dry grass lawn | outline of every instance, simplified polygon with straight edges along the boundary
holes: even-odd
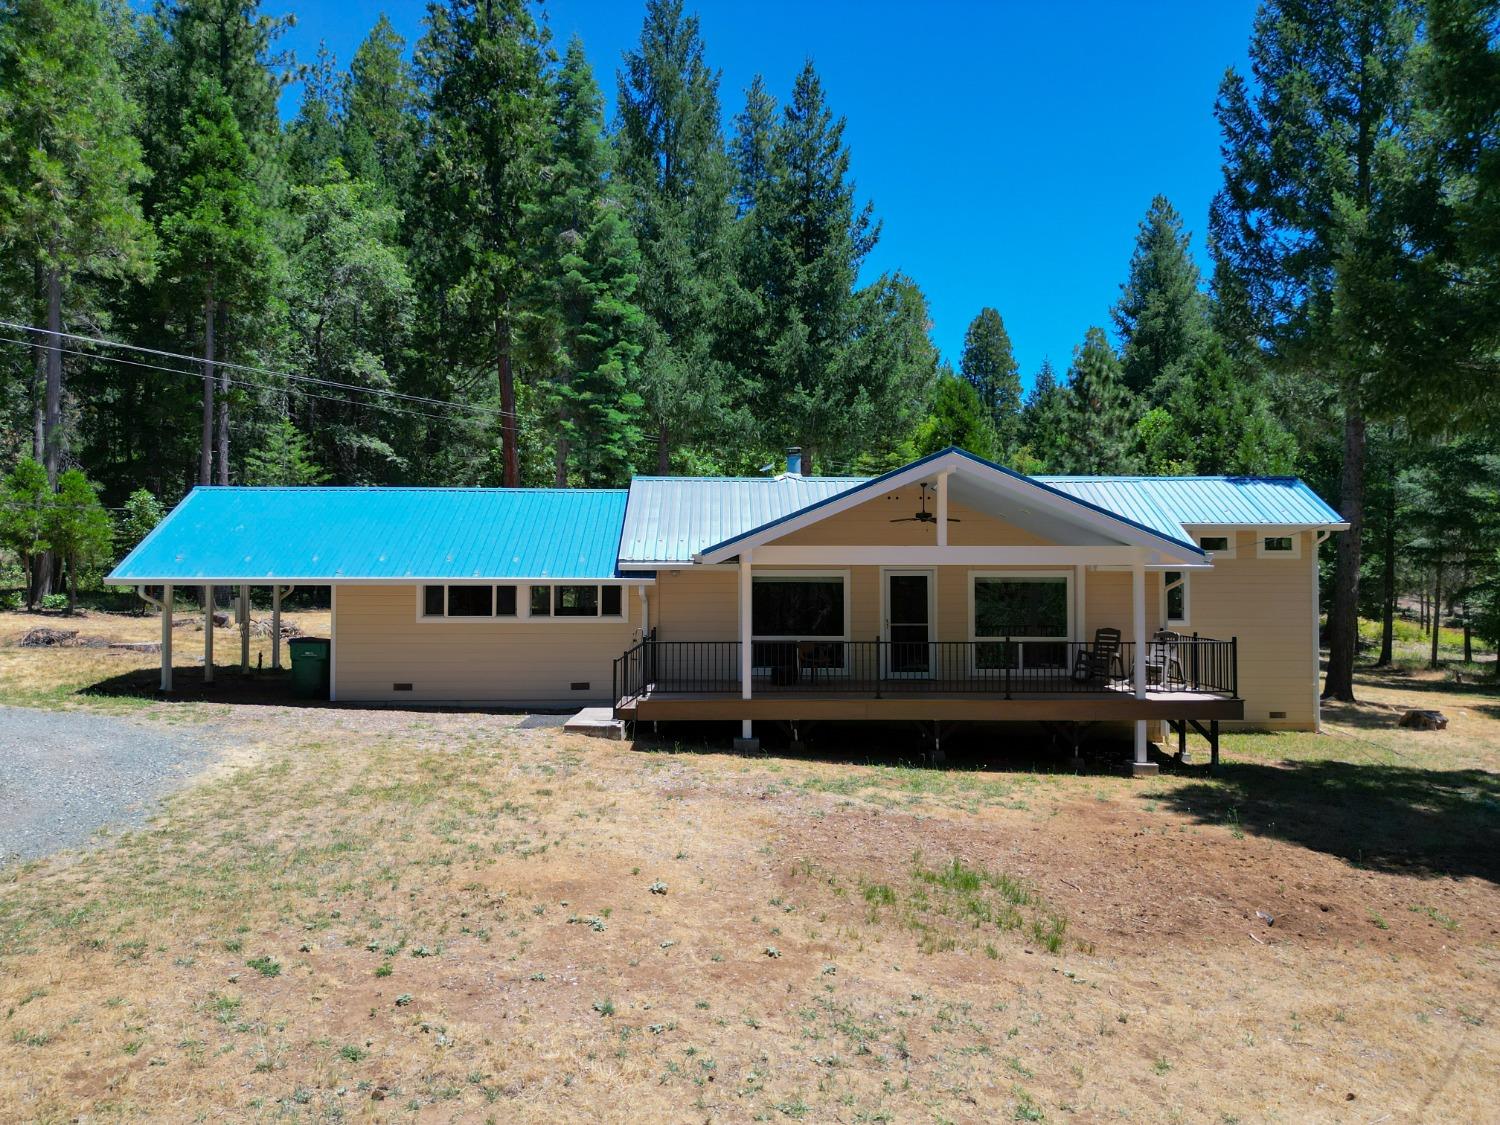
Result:
[[[152,682],[152,655],[13,648],[29,618],[0,615],[0,702],[126,709],[142,719],[204,725],[235,752],[169,802],[152,825],[91,850],[7,870],[0,881],[0,1119],[635,1120],[1376,1122],[1497,1120],[1500,1059],[1500,692],[1418,676],[1364,681],[1365,704],[1331,711],[1329,735],[1232,735],[1219,777],[1184,769],[1150,781],[1036,772],[1030,752],[978,739],[945,770],[871,762],[856,733],[819,758],[737,757],[718,749],[588,741],[506,715],[283,706],[226,671],[215,700],[187,683],[188,702],[158,703],[130,688]],[[1440,734],[1398,731],[1392,708],[1439,705],[1453,722]],[[157,622],[94,616],[80,628],[153,638]],[[237,639],[223,636],[219,660],[237,658]],[[181,635],[179,661],[196,651],[197,635]]]

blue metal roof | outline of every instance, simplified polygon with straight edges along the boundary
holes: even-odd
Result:
[[[201,487],[194,490],[108,577],[114,583],[336,581],[495,578],[602,579],[614,577],[627,490],[387,488],[275,488]]]
[[[1041,476],[1037,480],[1148,525],[1163,526],[1168,521],[1181,526],[1340,527],[1346,524],[1342,517],[1301,480],[1289,477],[1265,478],[1220,476],[1198,477],[1143,477]]]
[[[866,478],[807,477],[785,475],[776,477],[693,478],[641,477],[633,479],[620,544],[620,563],[691,562],[694,554],[709,546],[780,519],[866,483]]]

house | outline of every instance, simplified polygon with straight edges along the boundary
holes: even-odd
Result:
[[[272,586],[277,604],[288,586],[331,586],[333,700],[555,708],[604,703],[630,721],[735,720],[749,739],[756,721],[871,720],[1091,722],[1134,723],[1137,762],[1144,766],[1150,724],[1216,736],[1220,722],[1310,730],[1318,726],[1318,545],[1347,524],[1298,479],[1025,476],[953,447],[874,478],[803,476],[795,449],[783,474],[754,478],[635,478],[625,490],[374,488],[196,488],[107,579],[141,588],[186,585]],[[171,687],[170,633],[164,626],[163,689]]]

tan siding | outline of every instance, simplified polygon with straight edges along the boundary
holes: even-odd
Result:
[[[414,586],[340,586],[334,619],[336,696],[340,701],[482,702],[567,706],[609,702],[613,660],[631,644],[639,626],[639,602],[627,588],[625,605],[633,617],[625,621],[418,621],[416,616],[417,592]],[[412,683],[413,691],[394,691],[393,683]],[[589,682],[589,690],[573,691],[571,683]]]
[[[738,569],[685,569],[658,572],[656,588],[650,591],[652,624],[656,627],[660,640],[738,640]]]
[[[854,507],[772,541],[777,546],[871,545],[876,546],[930,546],[936,543],[935,525],[913,521],[892,523],[897,519],[905,520],[919,509],[920,500],[918,487],[912,487],[876,496]],[[1046,545],[1046,541],[1027,531],[956,503],[950,503],[949,542],[954,545]],[[936,499],[929,489],[927,511],[935,513]]]
[[[1316,724],[1315,634],[1313,560],[1315,533],[1302,533],[1300,558],[1256,558],[1256,537],[1251,531],[1236,532],[1236,558],[1216,560],[1211,570],[1194,572],[1190,579],[1190,620],[1183,630],[1220,638],[1237,637],[1240,693],[1245,700],[1245,722],[1259,726],[1280,726],[1310,729]],[[1270,719],[1271,711],[1285,711],[1285,719]]]
[[[1133,614],[1132,572],[1092,570],[1085,575],[1085,622],[1081,631],[1083,639],[1092,639],[1096,629],[1103,627],[1119,628],[1124,641],[1134,641]],[[1161,579],[1154,573],[1148,572],[1146,576],[1145,620],[1148,637],[1160,627],[1160,599]]]

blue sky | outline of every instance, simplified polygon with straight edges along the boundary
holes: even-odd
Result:
[[[1137,225],[1154,194],[1165,193],[1183,214],[1201,263],[1208,205],[1219,180],[1219,139],[1212,112],[1216,88],[1227,65],[1244,71],[1254,0],[1162,3],[866,3],[703,0],[697,5],[710,64],[722,71],[721,93],[727,122],[742,106],[744,89],[758,71],[781,99],[807,56],[815,60],[834,110],[845,115],[859,193],[873,202],[885,228],[866,273],[900,270],[915,278],[929,297],[935,342],[956,363],[968,321],[986,304],[1002,312],[1027,384],[1045,356],[1062,372],[1089,324],[1105,324],[1123,278]],[[404,0],[294,0],[297,24],[284,43],[309,60],[322,40],[343,67],[382,9],[411,43],[420,36],[425,4]],[[554,0],[545,15],[560,46],[575,32],[582,36],[612,110],[620,53],[637,40],[644,6],[629,0]],[[295,113],[296,91],[289,92],[284,108]],[[267,12],[287,11],[271,0]]]

